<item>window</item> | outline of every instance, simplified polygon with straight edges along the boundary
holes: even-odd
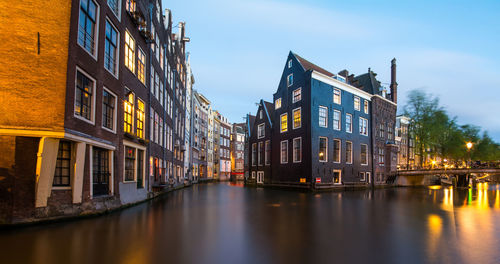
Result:
[[[319,106],[319,126],[322,127],[327,127],[328,109],[328,108],[323,106]]]
[[[346,141],[346,163],[348,164],[352,164],[352,142],[348,141]]]
[[[341,130],[341,122],[340,120],[341,116],[341,112],[337,110],[334,110],[333,121],[333,129],[336,130]]]
[[[281,156],[280,154],[281,160],[281,164],[285,164],[288,163],[288,141],[284,140],[286,141],[281,141]]]
[[[354,109],[358,111],[360,111],[360,98],[356,96],[354,98]]]
[[[70,186],[71,158],[71,143],[67,141],[60,140],[58,148],[58,152],[57,156],[56,165],[53,182],[53,186],[61,186],[68,187]]]
[[[301,127],[301,108],[296,108],[298,109],[293,110],[293,129],[296,129]]]
[[[268,165],[270,164],[270,160],[271,158],[270,153],[271,155],[271,149],[270,140],[267,140],[265,143],[265,164]]]
[[[300,137],[298,138],[294,138],[293,141],[293,161],[294,163],[298,163],[301,162],[302,157],[301,153],[302,155],[302,138]]]
[[[259,124],[258,127],[258,139],[266,137],[265,136],[265,124],[263,123],[264,124]]]
[[[292,84],[293,86],[293,74],[291,74],[287,76],[287,87],[291,86]]]
[[[275,100],[275,109],[277,109],[281,108],[281,98],[279,98]]]
[[[299,88],[295,90],[294,89],[292,99],[292,103],[295,103],[301,100],[301,88]]]
[[[106,21],[105,42],[105,46],[104,65],[106,69],[114,75],[116,76],[118,71],[116,66],[117,64],[117,57],[118,59],[117,53],[118,37],[117,30],[111,24],[107,19]]]
[[[333,162],[338,163],[342,162],[341,161],[341,140],[337,139],[334,139],[333,145],[333,149],[334,153],[333,154]]]
[[[263,110],[260,110],[259,113],[259,119],[263,119]]]
[[[387,128],[387,136],[388,140],[393,140],[393,125],[392,123],[388,123]]]
[[[360,155],[361,153],[360,161],[361,159],[361,165],[368,165],[368,146],[365,144],[361,144],[361,150]]]
[[[136,122],[137,132],[137,136],[144,139],[144,135],[145,117],[145,108],[144,103],[142,100],[138,99],[137,110],[137,117]]]
[[[369,110],[368,105],[368,101],[366,100],[364,100],[364,113],[367,114],[368,114]]]
[[[131,71],[135,74],[135,41],[132,37],[128,31],[126,31],[125,34],[125,66]]]
[[[379,126],[379,136],[380,138],[384,138],[385,130],[384,124],[380,123]]]
[[[384,148],[383,147],[379,147],[378,150],[378,158],[379,166],[384,166],[385,160]]]
[[[135,149],[131,147],[125,146],[125,172],[124,177],[125,177],[124,181],[133,181],[135,180],[134,176],[135,170]]]
[[[253,143],[252,146],[252,166],[256,166],[257,164],[257,151],[256,147],[257,149],[256,143]]]
[[[280,118],[281,120],[281,130],[280,128],[281,133],[286,132],[287,132],[287,113],[283,114],[282,114]]]
[[[114,120],[115,113],[116,97],[113,95],[108,91],[104,89],[103,90],[103,106],[102,115],[103,113],[102,122],[102,126],[110,130],[114,131],[115,129],[115,118]]]
[[[265,142],[259,142],[258,147],[258,165],[261,166],[263,165],[263,161],[264,155],[262,155],[264,150],[264,146],[263,143]]]
[[[319,140],[319,161],[322,162],[327,162],[327,138],[325,137],[320,137]]]
[[[255,179],[255,171],[252,171],[252,176],[251,174],[252,179]]]
[[[108,5],[113,12],[118,18],[120,14],[120,0],[107,0],[108,4]]]
[[[334,95],[333,99],[334,103],[339,104],[341,104],[341,91],[340,89],[336,89],[335,87],[334,91]]]
[[[154,140],[155,138],[154,142],[158,144],[159,142],[159,117],[158,113],[155,112],[154,115]]]
[[[360,179],[360,181],[365,182],[363,181],[367,181],[366,180],[365,172],[361,172],[359,173],[360,177],[359,175]]]
[[[129,92],[124,103],[124,132],[128,133],[133,134],[133,122],[134,102],[134,94],[131,92]]]
[[[352,115],[348,113],[346,115],[346,132],[351,133],[352,133]]]
[[[342,171],[340,170],[333,170],[333,179],[332,179],[334,184],[341,184],[342,182],[341,177]]]
[[[360,117],[359,121],[359,125],[360,129],[359,130],[360,134],[363,135],[368,136],[368,120],[364,118]]]
[[[81,0],[80,3],[79,24],[78,35],[78,43],[88,52],[93,56],[95,56],[95,50],[96,24],[98,11],[98,7],[96,3],[92,0]]]
[[[95,81],[91,79],[87,76],[81,72],[77,70],[77,75],[75,97],[75,115],[91,121],[92,121],[92,112],[93,98],[92,98],[95,85]]]
[[[291,58],[288,62],[288,68],[291,68],[292,66],[292,62]]]
[[[140,47],[138,50],[138,64],[137,75],[139,80],[144,84],[145,84],[145,72],[146,56],[142,49]]]
[[[136,11],[136,0],[126,0],[126,10],[131,13],[135,11]]]

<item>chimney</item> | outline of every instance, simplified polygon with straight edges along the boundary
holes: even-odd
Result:
[[[391,97],[392,101],[397,104],[397,87],[398,85],[396,81],[396,60],[394,57],[391,62],[391,85],[390,83]]]

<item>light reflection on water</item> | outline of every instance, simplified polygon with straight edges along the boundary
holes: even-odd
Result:
[[[240,185],[219,184],[199,185],[169,194],[164,197],[123,211],[100,217],[82,220],[0,232],[0,251],[3,263],[313,263],[349,262],[353,263],[500,263],[500,185],[483,183],[472,189],[457,189],[449,187],[382,189],[363,191],[313,193],[254,188],[244,188]]]

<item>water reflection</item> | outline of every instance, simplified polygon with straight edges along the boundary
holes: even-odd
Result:
[[[355,262],[396,263],[500,263],[500,253],[498,249],[500,238],[500,185],[479,184],[473,189],[459,189],[438,186],[411,189],[387,189],[347,192],[313,193],[253,188],[220,184],[201,185],[171,193],[160,199],[110,215],[78,221],[0,232],[0,248],[2,255],[2,263],[310,263]]]

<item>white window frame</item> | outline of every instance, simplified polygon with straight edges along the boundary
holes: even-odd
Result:
[[[122,182],[124,183],[128,183],[137,182],[137,173],[138,151],[139,149],[143,151],[143,169],[142,167],[143,173],[143,188],[144,188],[146,168],[146,148],[137,144],[129,142],[123,141],[124,148],[123,149],[124,156],[123,157],[123,175]],[[134,179],[133,181],[129,181],[125,180],[125,171],[126,161],[125,163],[126,156],[126,152],[125,154],[126,149],[125,146],[127,147],[134,148],[135,150],[134,171]]]
[[[293,163],[300,163],[302,160],[302,137],[297,137],[292,140],[292,149]],[[296,140],[298,139],[300,143],[300,151],[299,149],[300,155],[300,159],[297,159],[295,151]]]
[[[338,110],[334,109],[333,114],[333,126],[332,124],[333,130],[341,131],[341,119],[342,115],[340,110]],[[335,119],[335,116],[338,112],[338,120]]]
[[[253,179],[257,178],[255,176],[255,171],[252,171],[251,178]]]
[[[256,180],[258,184],[263,184],[264,182],[264,172],[262,171],[257,171],[257,178]]]
[[[346,123],[345,121],[346,127],[346,132],[348,133],[352,133],[353,123],[353,118],[352,114],[348,113],[346,113]],[[350,118],[350,123],[347,122],[347,117],[349,116]],[[346,125],[349,124],[349,126]]]
[[[367,114],[369,113],[369,104],[367,100],[365,100],[363,101],[364,113]]]
[[[334,177],[332,177],[332,180],[333,184],[337,185],[341,185],[342,183],[342,170],[336,169],[335,170],[334,168],[333,173],[338,172],[339,174],[339,182],[337,183],[334,182]]]
[[[302,118],[301,107],[299,107],[292,110],[292,129],[297,129],[301,128],[302,120]],[[294,115],[295,111],[299,111],[300,115],[300,122],[299,126],[295,127],[295,117]]]
[[[352,141],[346,141],[346,153],[347,155],[347,145],[350,144],[351,146],[350,157],[350,161],[349,163],[349,158],[348,160],[346,155],[346,165],[347,164],[353,164],[353,145]]]
[[[264,143],[265,142],[261,141],[259,143],[258,141],[257,158],[258,163],[257,161],[258,166],[263,166],[264,162],[264,156],[263,158],[261,154],[264,147]],[[222,149],[221,150],[222,152]]]
[[[328,107],[323,106],[319,106],[318,111],[318,119],[319,117],[318,121],[319,127],[322,127],[327,128],[328,126]],[[325,119],[325,123],[326,123],[324,127],[320,122],[319,124],[320,116],[320,111],[321,109],[325,109],[326,110],[325,112],[326,114]]]
[[[293,85],[293,73],[292,73],[288,75],[287,78],[287,87],[289,87]]]
[[[326,137],[319,137],[318,146],[318,158],[319,162],[328,162],[328,138]],[[324,160],[321,160],[319,156],[320,146],[321,139],[325,139],[326,145],[325,152],[325,156]]]
[[[265,136],[265,123],[260,124],[258,126],[258,130],[257,135],[258,139],[264,138]],[[262,131],[262,136],[260,132]]]
[[[368,119],[361,117],[359,119],[359,131],[360,135],[367,136],[368,136]],[[362,128],[365,127],[366,124],[366,133],[364,133]]]
[[[90,75],[83,70],[77,66],[76,65],[75,77],[75,81],[74,86],[75,92],[73,104],[73,116],[78,119],[82,120],[93,125],[95,125],[96,102],[96,89],[97,83],[96,79],[92,78],[91,75]],[[78,71],[93,81],[94,85],[93,84],[92,99],[92,109],[91,120],[89,120],[81,116],[77,115],[76,114],[76,97],[77,81],[77,77]]]
[[[78,40],[78,35],[79,33],[77,31],[77,45],[78,45],[93,58],[97,61],[98,59],[98,49],[99,45],[98,44],[99,40],[100,16],[100,6],[98,2],[93,0],[91,0],[95,3],[96,7],[96,15],[94,43],[94,54],[90,53],[86,48],[81,45],[80,44]],[[81,2],[82,0],[79,1],[78,10],[78,17],[77,24],[79,20],[80,22],[80,10]],[[80,30],[78,27],[78,31]]]
[[[288,131],[288,114],[286,113],[284,113],[280,115],[280,133],[284,133]],[[285,116],[286,116],[286,121],[287,125],[286,130],[283,130],[282,127],[282,117]]]
[[[275,100],[275,110],[280,109],[281,107],[282,100],[281,97]]]
[[[264,144],[265,144],[265,151],[264,149],[265,153],[264,152],[265,159],[264,164],[266,165],[270,165],[271,157],[270,149],[271,145],[270,140],[266,140]],[[267,154],[269,150],[269,157]]]
[[[354,96],[354,108],[356,111],[360,111],[361,100],[360,97],[356,96]]]
[[[360,144],[360,164],[363,166],[367,166],[369,163],[369,159],[368,161],[369,155],[368,145],[366,144]],[[362,156],[361,146],[366,146],[366,163],[362,163],[361,154]]]
[[[296,103],[300,101],[301,101],[302,97],[301,88],[302,87],[298,88],[292,91],[292,103]],[[296,101],[295,97],[295,94],[298,93],[299,100],[298,98]]]
[[[338,161],[334,160],[333,159],[333,163],[341,163],[342,159],[342,155],[341,157],[342,151],[342,143],[341,139],[334,139],[333,142],[333,151],[335,151],[335,142],[338,141],[339,143],[338,156],[339,160]],[[333,158],[335,158],[335,155],[333,155]]]
[[[360,176],[360,182],[365,182],[366,180],[366,172],[359,172]]]
[[[115,69],[116,73],[114,73],[107,69],[104,64],[105,62],[105,60],[103,60],[103,64],[106,71],[110,73],[111,75],[117,79],[119,79],[119,68],[120,48],[120,44],[121,46],[120,39],[120,32],[117,28],[112,22],[109,18],[106,18],[106,22],[107,20],[112,27],[113,27],[117,34],[117,39],[115,59]],[[106,41],[106,36],[104,36],[104,40]],[[104,53],[106,52],[104,49]],[[106,54],[103,55],[106,56]]]
[[[337,104],[341,105],[342,100],[341,102],[342,94],[341,96],[342,92],[341,89],[335,88],[334,87],[333,96],[333,101],[336,105]],[[338,97],[337,97],[336,96],[335,92],[338,91],[339,95],[338,93]],[[337,98],[338,98],[338,103],[336,99]]]
[[[104,148],[100,145],[99,147],[108,151],[109,165],[110,174],[109,181],[108,186],[109,184],[109,192],[108,196],[110,196],[114,195],[114,150],[108,148]],[[89,145],[89,159],[90,175],[89,179],[90,183],[90,199],[93,199],[94,196],[93,193],[93,145]],[[52,189],[60,190],[64,188],[57,188],[52,187]],[[71,186],[67,189],[71,189],[72,187]]]
[[[291,58],[288,62],[288,68],[291,68],[292,66],[292,60]]]
[[[365,172],[365,176],[368,182],[370,183],[371,181],[371,176],[370,178],[371,174],[370,172]]]
[[[109,0],[107,0],[107,4],[109,8],[118,20],[119,21],[121,21],[121,7],[122,5],[121,0],[116,0],[116,1],[118,5],[118,11],[117,9],[118,14],[117,14],[113,11],[113,7],[112,9],[110,5],[109,7]]]
[[[287,164],[288,162],[288,140],[285,140],[280,142],[280,164]],[[286,145],[286,157],[285,155],[286,161],[283,161],[283,143],[287,144]]]
[[[101,116],[101,126],[103,129],[115,134],[116,134],[117,122],[117,108],[119,107],[117,99],[118,98],[116,94],[111,91],[104,86],[103,85],[103,90],[107,92],[115,97],[114,104],[115,106],[113,112],[113,128],[112,130],[106,127],[104,127],[104,121]],[[103,99],[104,99],[102,95],[101,97],[101,103]],[[104,108],[102,109],[101,114],[102,116]],[[121,107],[121,104],[120,105]]]

